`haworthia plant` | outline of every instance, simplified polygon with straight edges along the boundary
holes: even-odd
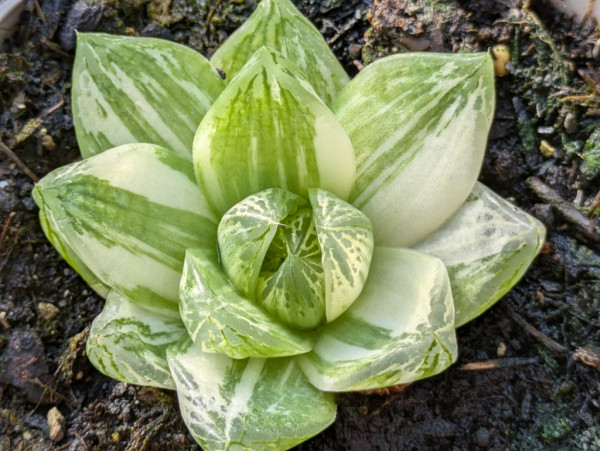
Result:
[[[544,242],[544,228],[539,222],[476,182],[494,109],[493,70],[489,54],[412,54],[389,56],[369,65],[351,82],[315,28],[286,0],[263,0],[248,21],[222,45],[210,62],[190,49],[163,40],[80,33],[72,83],[74,120],[83,161],[60,168],[45,177],[33,190],[44,232],[66,261],[107,301],[104,309],[92,325],[87,348],[91,362],[102,372],[121,381],[176,390],[185,424],[204,449],[278,449],[291,447],[322,431],[335,420],[335,392],[372,389],[411,382],[439,373],[453,363],[457,356],[456,329],[495,304],[522,276]],[[216,69],[226,72],[224,82]]]

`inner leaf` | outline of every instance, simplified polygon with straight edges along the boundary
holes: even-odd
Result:
[[[321,261],[321,254],[311,208],[305,207],[297,210],[286,217],[284,223],[280,225],[268,250],[258,279],[257,300],[267,311],[286,324],[299,329],[312,329],[322,323],[325,317],[324,275]]]

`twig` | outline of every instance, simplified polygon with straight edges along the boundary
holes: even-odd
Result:
[[[21,168],[23,172],[27,175],[35,182],[39,182],[39,177],[25,165],[15,153],[0,139],[0,149],[15,163]]]
[[[528,358],[511,358],[493,359],[485,361],[468,363],[461,366],[459,370],[466,371],[476,371],[521,366],[529,365],[539,363],[540,359],[537,357],[532,357]]]
[[[211,10],[210,10],[206,20],[205,23],[205,27],[208,28],[216,11],[222,2],[222,0],[217,0],[215,4]]]
[[[41,117],[43,119],[44,119],[52,114],[65,104],[65,101],[63,97],[58,103],[46,111]]]
[[[0,243],[1,245],[7,233],[10,226],[15,215],[15,212],[11,212],[9,215],[7,220],[0,234]]]
[[[569,202],[565,200],[556,192],[536,177],[531,177],[526,180],[526,184],[534,193],[538,197],[545,202],[552,206],[555,211],[559,214],[568,222],[573,225],[579,238],[586,242],[591,242],[600,248],[600,236],[593,221],[588,218],[578,210]]]
[[[505,308],[515,322],[525,329],[528,333],[541,343],[552,352],[559,354],[563,354],[567,353],[568,349],[554,340],[549,337],[534,327],[530,324],[522,317],[511,308],[507,306]]]

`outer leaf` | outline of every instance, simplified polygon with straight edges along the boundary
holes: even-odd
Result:
[[[100,282],[121,292],[133,300],[149,306],[161,306],[166,302],[178,303],[178,287],[186,247],[214,248],[216,237],[216,221],[195,183],[191,163],[168,150],[150,144],[132,144],[111,149],[87,160],[57,169],[40,181],[34,190],[34,198],[48,221],[48,226],[59,236],[61,241]]]
[[[373,250],[373,237],[372,226],[369,218],[352,206],[323,190],[313,189],[310,192],[310,201],[313,207],[314,219],[322,252],[322,265],[324,270],[326,301],[326,310],[327,322],[331,322],[342,314],[356,299],[360,293],[367,279]]]
[[[185,329],[176,311],[169,309],[158,311],[149,311],[114,290],[109,294],[102,313],[94,319],[87,344],[87,353],[90,360],[97,369],[109,377],[131,384],[175,389],[175,384],[171,376],[166,357],[166,347],[185,336]]]
[[[494,77],[491,57],[487,54],[470,54],[450,55],[426,53],[413,53],[391,56],[377,61],[364,70],[344,88],[331,106],[351,139],[357,153],[357,180],[349,200],[373,221],[376,244],[395,247],[413,245],[436,229],[458,210],[470,192],[477,178],[483,157],[494,108]]]
[[[457,349],[454,328],[454,310],[448,277],[442,262],[436,258],[408,250],[375,247],[369,278],[360,296],[345,314],[325,327],[311,353],[296,357],[302,369],[313,385],[322,390],[331,391],[347,391],[373,389],[410,382],[436,374],[448,367],[456,359]]]
[[[90,287],[102,297],[106,298],[110,290],[110,287],[101,282],[85,264],[81,260],[71,248],[61,239],[60,235],[53,230],[48,220],[42,210],[40,210],[39,215],[41,227],[49,241],[59,253],[64,260],[78,273]]]
[[[219,250],[222,268],[229,279],[242,294],[250,299],[255,299],[257,282],[263,263],[266,254],[279,226],[286,217],[300,206],[307,203],[303,198],[285,190],[273,188],[252,195],[235,205],[222,217],[218,227],[218,236]]]
[[[307,352],[312,348],[312,341],[305,336],[293,332],[275,322],[255,304],[238,294],[228,281],[219,267],[215,253],[209,250],[190,249],[187,253],[180,289],[181,302],[180,306],[181,316],[193,341],[204,351],[221,353],[233,358],[286,356]]]
[[[321,187],[343,199],[347,198],[354,180],[354,153],[349,139],[333,114],[304,82],[294,76],[296,69],[276,52],[262,48],[252,59],[243,70],[227,87],[201,122],[194,141],[194,164],[200,184],[215,211],[222,214],[239,201],[266,188],[280,187],[306,198],[308,187]]]
[[[289,0],[263,0],[248,20],[232,35],[225,42],[215,53],[211,60],[213,64],[226,72],[227,76],[226,80],[231,80],[241,69],[256,51],[263,46],[271,47],[296,64],[306,79],[310,81],[315,90],[325,103],[329,104],[336,94],[350,80],[318,30],[303,16]]]
[[[523,275],[543,244],[546,229],[539,221],[509,203],[481,184],[477,183],[468,199],[462,207],[444,227],[414,248],[416,250],[436,256],[442,260],[446,266],[450,277],[456,312],[456,327],[463,325],[485,311],[511,289]]]
[[[160,39],[113,36],[102,34],[79,34],[73,76],[73,117],[78,141],[82,155],[86,158],[110,148],[129,143],[154,143],[173,150],[190,159],[193,137],[199,122],[223,88],[224,84],[217,72],[203,56],[184,46]]]
[[[234,360],[222,355],[204,353],[188,341],[168,349],[168,361],[177,385],[177,392],[183,419],[197,442],[206,450],[229,449],[287,449],[319,433],[334,421],[336,408],[332,395],[321,392],[308,383],[294,361],[289,358]]]

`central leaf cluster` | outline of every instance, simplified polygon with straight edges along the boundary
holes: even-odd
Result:
[[[217,231],[221,264],[227,276],[240,293],[260,306],[279,322],[298,330],[311,330],[336,318],[351,305],[360,293],[366,279],[373,249],[373,237],[370,220],[357,209],[328,192],[320,189],[309,190],[309,200],[283,189],[271,188],[245,198],[224,214]]]

